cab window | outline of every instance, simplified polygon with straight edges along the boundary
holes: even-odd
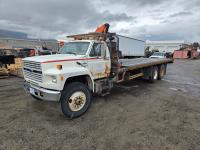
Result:
[[[105,51],[102,43],[94,43],[89,56],[92,57],[99,57],[103,56],[104,51]]]

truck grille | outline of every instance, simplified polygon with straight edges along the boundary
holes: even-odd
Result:
[[[23,72],[24,70],[24,77],[33,81],[38,82],[42,82],[42,73],[41,64],[39,62],[27,61],[23,61],[24,65]]]

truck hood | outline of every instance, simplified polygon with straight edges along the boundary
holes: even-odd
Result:
[[[38,56],[28,57],[23,59],[23,60],[28,61],[33,61],[42,63],[47,62],[52,62],[56,61],[69,60],[84,58],[84,56],[82,55],[64,54],[54,54],[56,55],[52,55]]]

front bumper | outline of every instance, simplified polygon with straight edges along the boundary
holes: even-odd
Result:
[[[60,91],[56,91],[50,90],[35,86],[25,81],[24,84],[24,88],[26,92],[37,97],[42,100],[49,101],[59,101],[60,99],[61,93]]]

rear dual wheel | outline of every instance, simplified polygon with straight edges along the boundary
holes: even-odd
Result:
[[[166,67],[163,63],[159,68],[159,69],[158,79],[161,80],[164,76],[166,71]]]
[[[162,65],[158,67],[159,66],[154,66],[152,69],[152,73],[150,77],[149,76],[149,81],[153,83],[154,82],[157,80],[161,80],[164,76],[166,71],[166,67],[163,63]]]
[[[149,78],[149,82],[153,83],[154,82],[157,80],[159,75],[158,68],[159,67],[155,66],[152,68],[152,72],[150,77]]]

